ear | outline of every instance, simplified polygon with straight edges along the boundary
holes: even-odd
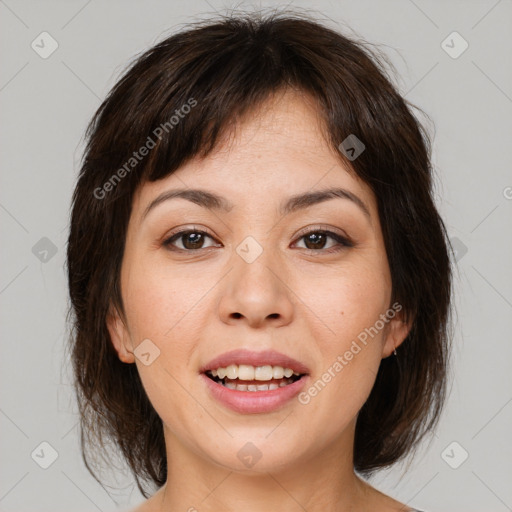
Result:
[[[399,347],[405,340],[411,330],[414,319],[410,319],[409,322],[405,322],[405,316],[403,313],[402,306],[400,309],[388,323],[385,330],[385,336],[382,353],[382,358],[388,357],[394,353],[395,349]]]
[[[124,321],[121,318],[116,308],[111,307],[107,316],[106,321],[112,344],[117,352],[119,358],[122,362],[130,364],[135,362],[135,358],[133,352],[133,348],[131,344],[129,333]]]

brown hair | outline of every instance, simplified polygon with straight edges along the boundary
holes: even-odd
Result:
[[[446,229],[434,205],[430,138],[412,113],[410,103],[398,94],[382,63],[388,60],[367,48],[368,43],[351,39],[303,15],[286,12],[269,14],[245,14],[201,22],[160,42],[138,57],[110,92],[93,117],[86,132],[87,144],[72,202],[71,223],[67,251],[68,282],[73,314],[70,348],[81,421],[81,446],[85,465],[96,479],[88,461],[89,443],[104,447],[105,438],[118,446],[135,477],[140,491],[148,498],[141,481],[163,486],[168,474],[162,422],[145,393],[135,364],[121,363],[110,339],[105,320],[112,306],[124,317],[119,281],[127,228],[135,190],[145,182],[165,178],[194,156],[207,156],[221,136],[233,127],[238,120],[277,91],[290,86],[313,96],[323,117],[329,142],[349,168],[370,186],[376,196],[392,280],[392,300],[401,303],[406,320],[413,320],[411,331],[395,357],[382,359],[373,390],[357,417],[354,452],[354,469],[366,476],[411,454],[421,438],[436,425],[445,399],[450,336],[451,270]],[[350,162],[337,147],[352,133],[367,146],[358,158]],[[126,164],[151,139],[154,146],[145,158]],[[193,104],[185,116],[183,106]],[[179,124],[170,121],[179,115]]]

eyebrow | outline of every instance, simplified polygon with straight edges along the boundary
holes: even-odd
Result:
[[[336,198],[346,199],[351,201],[359,207],[371,222],[371,217],[369,209],[363,201],[351,191],[341,188],[331,188],[318,191],[308,192],[292,196],[285,201],[279,208],[280,215],[284,216],[302,209]],[[164,192],[155,198],[147,207],[141,217],[141,222],[149,213],[153,209],[164,202],[176,198],[180,198],[185,199],[207,209],[228,212],[235,206],[225,198],[207,190],[197,189],[177,189]]]

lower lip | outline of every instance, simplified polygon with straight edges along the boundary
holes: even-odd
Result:
[[[308,376],[304,375],[298,380],[288,385],[271,390],[254,392],[233,390],[226,387],[214,381],[204,374],[201,375],[213,397],[225,406],[236,412],[244,414],[251,413],[266,413],[274,411],[278,409],[295,397],[305,385]]]

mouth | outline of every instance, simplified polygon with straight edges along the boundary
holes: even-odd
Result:
[[[224,407],[241,414],[268,413],[275,411],[290,403],[295,396],[301,391],[308,382],[310,371],[305,364],[284,354],[271,350],[257,352],[245,349],[236,349],[218,356],[200,368],[200,376],[206,387],[206,391],[211,398]]]
[[[232,364],[227,366],[203,371],[200,376],[210,397],[224,407],[239,414],[262,414],[269,413],[279,410],[287,404],[293,403],[293,400],[307,384],[309,377],[308,373],[300,373],[289,368],[267,365],[262,366],[236,365]]]
[[[243,392],[258,392],[271,391],[288,386],[296,382],[307,374],[296,372],[290,368],[284,368],[281,366],[274,366],[268,365],[255,367],[251,365],[230,365],[227,367],[222,367],[204,372],[206,376],[214,382],[228,389]]]

